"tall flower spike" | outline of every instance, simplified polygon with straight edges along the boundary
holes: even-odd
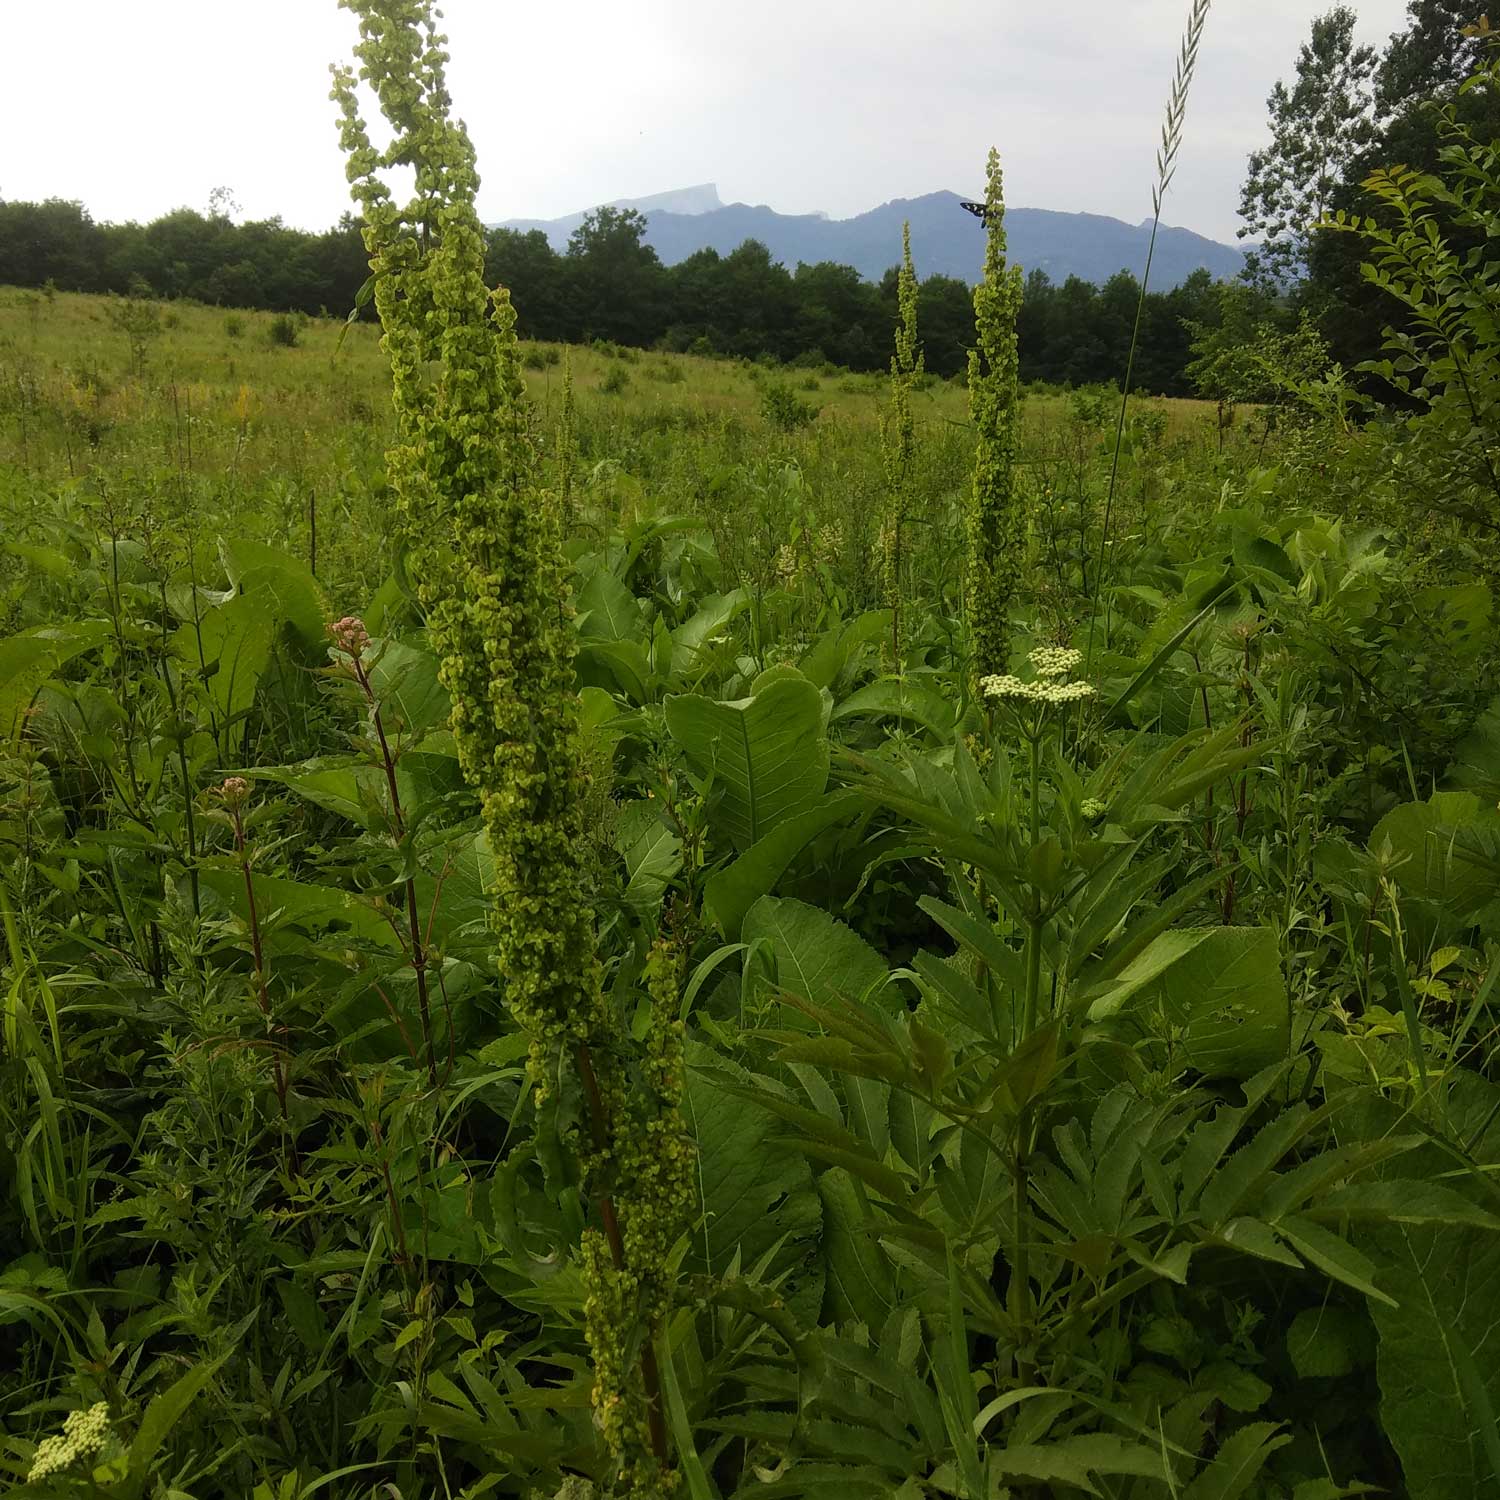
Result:
[[[394,138],[377,151],[360,114],[352,70],[334,70],[351,189],[364,214],[376,305],[392,370],[397,436],[387,462],[417,595],[453,706],[451,724],[461,769],[478,794],[495,864],[491,917],[508,1008],[529,1036],[536,1087],[570,1066],[586,1099],[594,1140],[584,1164],[601,1227],[584,1235],[592,1312],[586,1320],[595,1360],[596,1404],[625,1485],[618,1493],[645,1500],[672,1487],[652,1338],[665,1313],[668,1282],[652,1220],[669,1198],[662,1224],[679,1225],[684,1212],[676,1178],[633,1180],[627,1155],[642,1106],[627,1089],[628,1040],[618,1032],[603,986],[589,898],[588,861],[568,597],[555,506],[543,497],[520,376],[514,312],[505,289],[486,289],[474,150],[462,124],[451,117],[444,46],[430,0],[340,0],[358,18],[360,77],[372,88]],[[686,1146],[674,1098],[652,1086],[646,1112],[660,1138]],[[415,169],[415,195],[400,206],[380,176],[393,165]]]
[[[895,333],[895,348],[890,365],[890,405],[878,415],[887,488],[887,512],[881,532],[883,585],[887,604],[892,612],[893,665],[899,667],[904,574],[905,534],[910,506],[915,445],[915,427],[910,398],[914,382],[922,367],[922,357],[917,348],[918,285],[911,253],[909,220],[903,226],[903,257],[897,283],[898,317]]]
[[[968,378],[971,414],[977,437],[972,491],[967,516],[966,608],[969,628],[972,680],[1006,672],[1009,648],[1009,613],[1021,576],[1028,530],[1013,480],[1019,437],[1018,351],[1016,325],[1022,292],[1021,268],[1007,265],[1002,172],[997,151],[990,150],[985,211],[987,238],[983,277],[974,292],[976,343],[969,353]]]

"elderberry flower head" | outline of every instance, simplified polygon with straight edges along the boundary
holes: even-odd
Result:
[[[1049,645],[1036,648],[1028,656],[1037,677],[1048,679],[1066,677],[1083,662],[1083,653],[1076,649]]]
[[[1045,679],[1027,682],[1009,674],[987,676],[981,679],[980,686],[985,696],[992,699],[1052,706],[1058,706],[1092,697],[1095,691],[1091,684],[1079,681],[1063,682]]]
[[[107,1403],[100,1402],[87,1409],[76,1410],[65,1416],[62,1434],[46,1438],[36,1449],[27,1477],[29,1483],[34,1483],[64,1470],[81,1458],[90,1457],[105,1447],[111,1435]]]

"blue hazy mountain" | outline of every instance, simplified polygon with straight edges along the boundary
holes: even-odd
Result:
[[[638,208],[648,219],[647,239],[667,265],[675,264],[706,246],[726,254],[748,239],[760,240],[785,266],[830,261],[853,266],[874,281],[900,259],[903,220],[911,223],[913,257],[920,276],[943,274],[976,281],[982,264],[984,236],[980,222],[961,208],[960,194],[944,191],[892,201],[846,220],[818,214],[782,214],[765,205],[723,204],[713,183],[646,198],[617,200],[612,206]],[[1038,268],[1059,283],[1072,274],[1100,285],[1121,268],[1139,275],[1145,258],[1151,223],[1135,225],[1103,215],[1012,207],[1005,216],[1011,258],[1029,272]],[[1185,229],[1163,226],[1158,236],[1151,283],[1159,289],[1177,285],[1200,266],[1219,279],[1237,276],[1244,262],[1240,250]],[[553,220],[510,220],[504,227],[542,230],[559,251],[586,215],[580,212]]]

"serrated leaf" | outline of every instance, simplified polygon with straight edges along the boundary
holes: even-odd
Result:
[[[1213,1458],[1183,1493],[1184,1500],[1240,1500],[1257,1480],[1270,1456],[1292,1440],[1272,1423],[1254,1423],[1237,1429],[1226,1438]]]

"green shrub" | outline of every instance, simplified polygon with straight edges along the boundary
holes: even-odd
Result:
[[[269,343],[276,347],[294,348],[300,344],[300,330],[297,320],[290,314],[282,313],[273,318],[268,328],[267,335]]]
[[[760,398],[760,410],[763,417],[769,424],[781,431],[788,432],[799,430],[811,424],[818,416],[820,408],[801,400],[786,382],[775,380],[769,380],[762,383]]]

